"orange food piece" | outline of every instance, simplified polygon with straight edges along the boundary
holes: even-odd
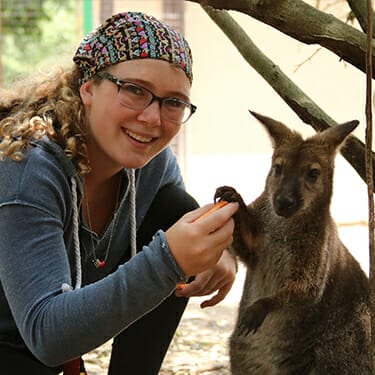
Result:
[[[177,283],[176,290],[182,290],[189,284],[185,283],[179,283],[178,285]]]
[[[215,204],[211,209],[204,213],[195,220],[196,221],[208,216],[209,215],[213,212],[228,204],[228,202],[226,201],[220,201],[216,203]],[[189,284],[185,283],[180,283],[176,285],[176,290],[182,290]]]
[[[211,209],[204,213],[199,217],[194,221],[196,221],[200,220],[206,217],[212,213],[213,212],[223,207],[229,203],[226,201],[220,201],[216,203],[215,204]]]

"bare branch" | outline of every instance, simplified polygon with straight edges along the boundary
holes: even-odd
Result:
[[[366,67],[366,177],[368,192],[368,205],[369,213],[368,217],[369,227],[369,244],[370,270],[369,274],[370,278],[370,297],[371,327],[372,336],[371,345],[371,353],[373,361],[375,360],[375,339],[374,335],[375,323],[375,245],[374,231],[375,229],[374,216],[374,178],[373,180],[374,171],[372,163],[372,142],[373,138],[372,111],[372,72],[373,68],[372,61],[372,47],[373,13],[371,0],[367,0],[366,7],[367,21],[368,25],[367,42]]]
[[[366,73],[366,37],[364,33],[357,29],[343,22],[332,15],[328,14],[317,9],[300,0],[192,0],[187,0],[204,5],[209,5],[217,9],[235,10],[246,14],[262,22],[271,26],[301,42],[308,44],[318,44],[334,53],[342,59],[348,62],[362,71]]]
[[[367,9],[366,0],[347,0],[347,2],[352,11],[357,19],[362,29],[366,34],[367,32],[367,23],[368,25]],[[375,34],[374,21],[374,15],[372,18],[372,37],[374,38]]]
[[[314,56],[318,54],[318,52],[322,49],[321,47],[319,48],[313,52],[310,56],[300,63],[298,64],[297,65],[293,72],[296,73],[306,62],[311,61]]]
[[[218,25],[231,41],[248,63],[257,71],[304,122],[312,126],[315,130],[320,131],[330,126],[338,124],[330,117],[292,81],[282,72],[280,68],[261,51],[253,42],[237,22],[225,11],[214,10],[213,8],[204,6],[203,8],[213,21]],[[350,136],[346,142],[346,146],[341,149],[342,154],[354,168],[364,181],[366,181],[365,154],[365,146],[357,137]],[[375,167],[374,160],[373,167]]]

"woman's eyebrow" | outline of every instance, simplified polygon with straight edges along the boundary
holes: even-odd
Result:
[[[134,78],[128,77],[130,78],[123,77],[119,78],[120,81],[125,81],[127,82],[136,84],[147,89],[151,91],[156,95],[157,88],[156,87],[152,82],[148,81],[138,78]],[[181,99],[186,101],[190,103],[190,97],[183,93],[183,92],[175,90],[171,90],[173,91],[167,91],[168,93],[167,95],[163,95],[163,97],[168,97]]]

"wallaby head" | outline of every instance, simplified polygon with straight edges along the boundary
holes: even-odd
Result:
[[[275,213],[280,217],[288,218],[316,207],[321,208],[329,205],[332,193],[333,176],[335,155],[350,133],[358,126],[359,122],[355,120],[329,128],[306,139],[280,122],[254,112],[249,112],[258,119],[269,134],[273,147],[272,165],[266,180],[266,190]]]

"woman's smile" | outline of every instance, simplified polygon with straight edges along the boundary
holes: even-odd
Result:
[[[150,143],[155,138],[151,136],[143,135],[127,129],[123,129],[123,130],[127,136],[139,143],[146,144]]]

